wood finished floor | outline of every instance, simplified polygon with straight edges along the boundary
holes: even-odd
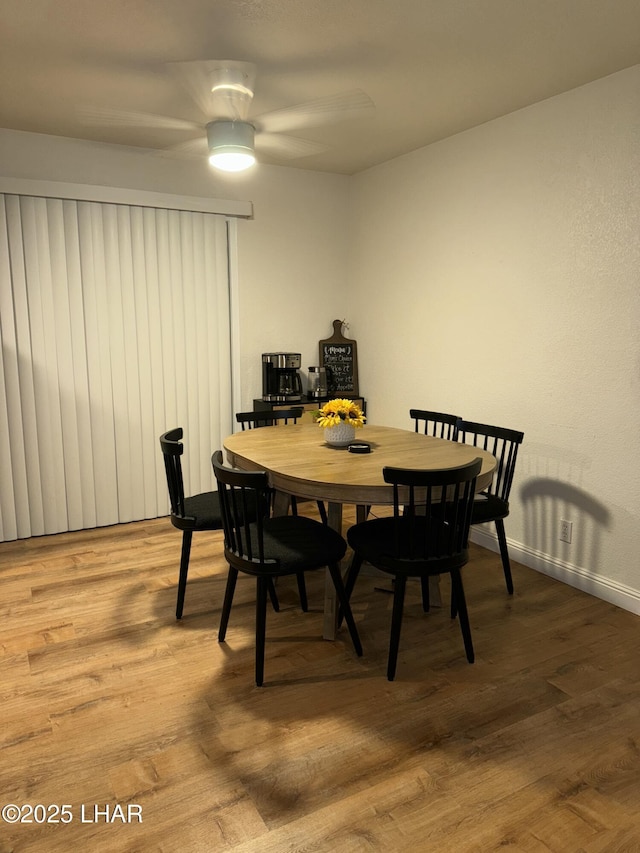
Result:
[[[174,617],[180,534],[164,519],[0,545],[1,612],[0,633],[0,788],[2,804],[70,804],[73,820],[67,824],[0,824],[0,853],[90,851],[281,853],[288,851],[377,851],[613,853],[640,852],[640,618],[515,564],[515,597],[507,596],[498,556],[475,546],[464,575],[477,663],[466,663],[459,629],[443,608],[423,615],[417,586],[408,594],[396,682],[385,678],[391,596],[375,591],[381,579],[362,575],[352,599],[365,653],[357,660],[344,629],[335,643],[321,640],[324,572],[308,576],[311,612],[301,614],[294,583],[279,585],[282,611],[268,614],[265,688],[254,687],[253,582],[240,581],[225,645],[217,643],[217,629],[226,573],[219,532],[195,534],[184,620],[177,624]],[[91,822],[94,806],[139,804],[143,822]]]

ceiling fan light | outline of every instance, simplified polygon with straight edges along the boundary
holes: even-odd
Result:
[[[228,150],[215,151],[209,158],[210,164],[215,168],[228,172],[236,172],[243,171],[255,164],[255,156],[251,153],[246,151]]]
[[[209,151],[209,162],[213,166],[224,171],[233,172],[242,171],[250,167],[255,163],[254,142],[254,127],[248,122],[220,121],[212,121],[206,126]]]

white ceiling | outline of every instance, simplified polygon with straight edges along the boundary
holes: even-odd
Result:
[[[377,107],[372,115],[294,134],[329,145],[327,152],[286,162],[291,166],[350,174],[640,62],[640,1],[632,0],[99,0],[3,0],[0,11],[0,127],[163,150],[192,136],[184,131],[89,125],[80,115],[84,107],[139,111],[187,119],[199,119],[198,108],[164,66],[169,62],[216,59],[246,60],[257,64],[258,74],[252,115],[357,88],[366,91]]]

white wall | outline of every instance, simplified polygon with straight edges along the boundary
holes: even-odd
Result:
[[[238,240],[242,408],[252,408],[252,399],[261,394],[261,353],[280,350],[301,352],[303,368],[318,363],[318,341],[333,334],[332,320],[344,317],[347,279],[347,254],[350,243],[351,214],[349,204],[350,179],[345,176],[317,173],[301,169],[262,166],[241,175],[219,175],[204,162],[164,157],[136,149],[0,129],[0,172],[1,176],[131,188],[186,195],[253,201],[254,219],[238,223]]]
[[[357,316],[361,389],[369,400],[369,420],[407,427],[409,406],[454,412],[464,417],[525,431],[507,529],[515,557],[640,613],[640,427],[640,357],[638,324],[640,311],[640,65],[364,172],[354,179],[354,250],[351,261],[350,311]],[[573,544],[558,541],[559,517],[573,521]]]

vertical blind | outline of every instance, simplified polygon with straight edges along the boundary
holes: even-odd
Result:
[[[168,513],[168,496],[158,437],[165,430],[181,425],[185,431],[184,477],[187,493],[212,489],[211,453],[231,430],[231,351],[227,223],[224,217],[206,213],[0,194],[0,539],[7,540],[161,516]]]

